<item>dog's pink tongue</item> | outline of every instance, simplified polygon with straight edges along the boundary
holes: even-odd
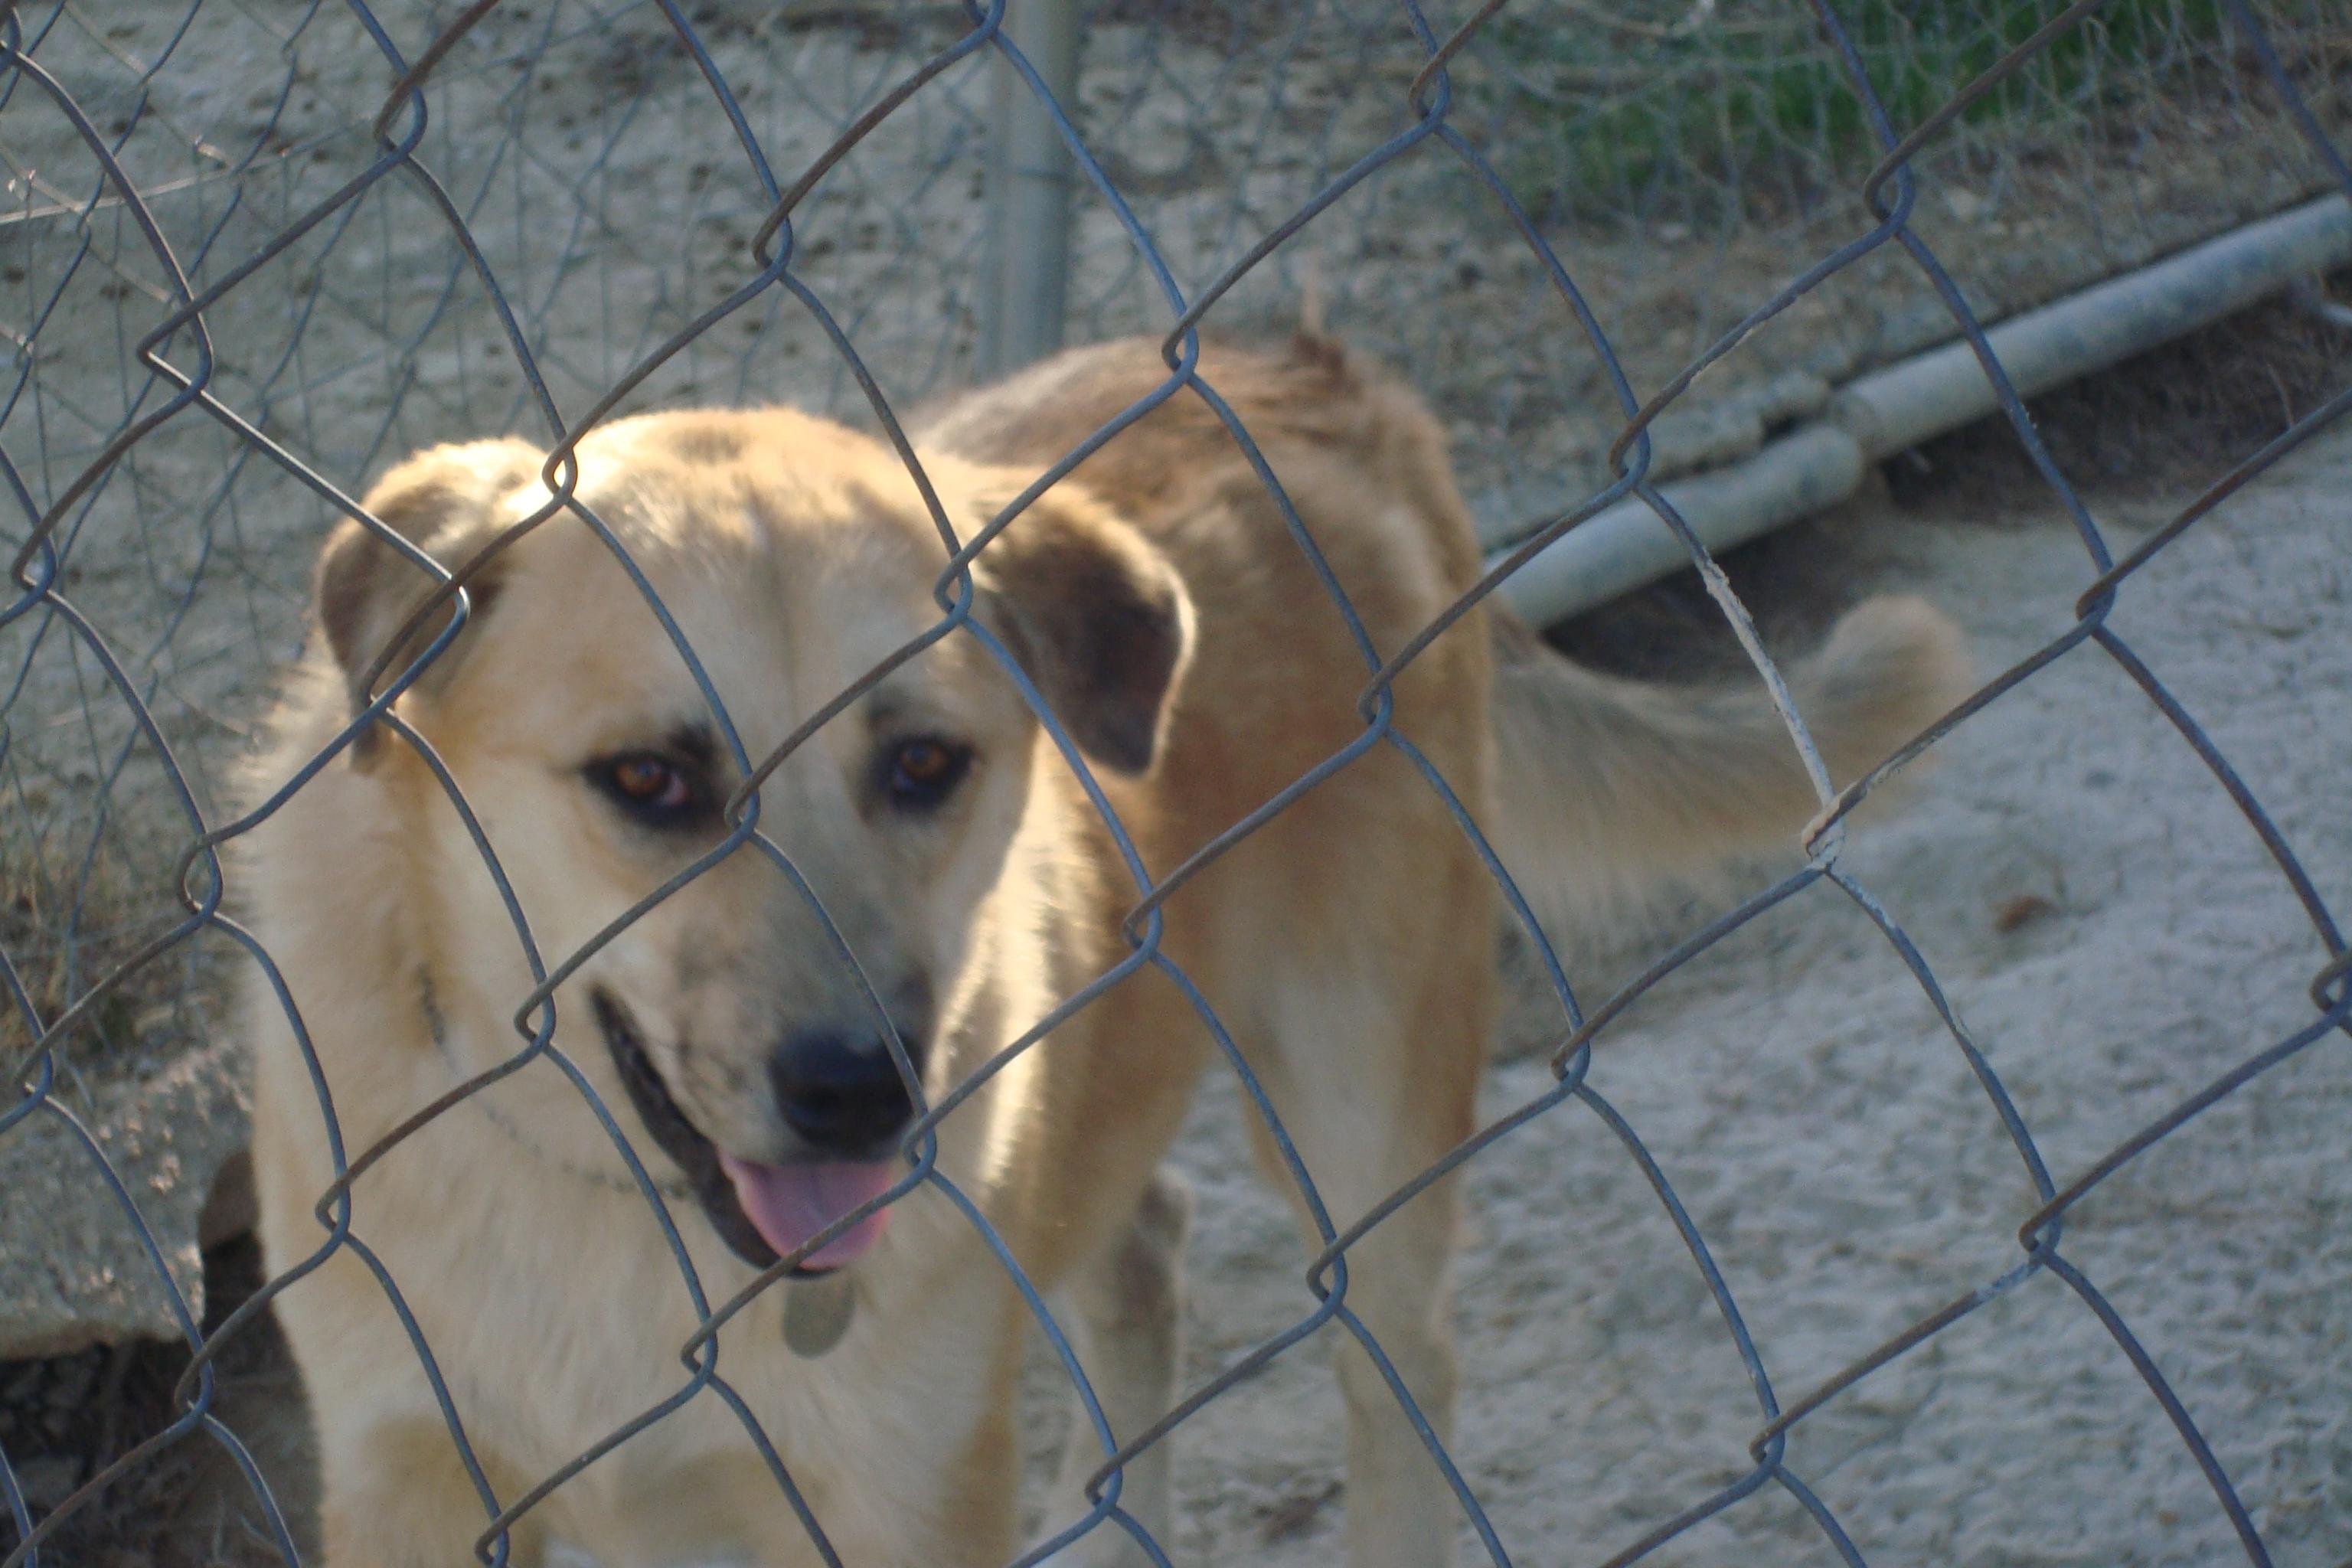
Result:
[[[719,1159],[750,1222],[779,1256],[792,1253],[835,1220],[886,1192],[905,1172],[893,1163],[825,1163],[772,1165],[740,1160],[721,1152]],[[866,1216],[802,1260],[802,1268],[819,1269],[841,1267],[864,1255],[882,1235],[890,1211],[884,1209]]]

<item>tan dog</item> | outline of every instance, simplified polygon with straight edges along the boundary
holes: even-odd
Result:
[[[843,1563],[860,1568],[999,1563],[1016,1549],[1015,1384],[1028,1317],[1005,1271],[950,1197],[929,1184],[808,1250],[908,1170],[896,1150],[914,1111],[866,994],[803,891],[755,845],[676,890],[578,965],[555,990],[554,1044],[644,1154],[709,1302],[725,1302],[781,1253],[822,1274],[761,1292],[719,1334],[718,1374],[761,1426]],[[1086,757],[1155,879],[1359,738],[1367,665],[1258,479],[1203,404],[1187,391],[1127,431],[1019,516],[977,559],[975,618],[1016,656]],[[981,639],[958,631],[895,669],[795,751],[758,791],[759,817],[854,952],[934,1100],[1130,951],[1120,924],[1139,896],[1096,810]],[[1467,1135],[1493,1006],[1497,898],[1470,843],[1407,760],[1382,743],[1316,785],[1169,898],[1160,950],[1201,988],[1264,1083],[1340,1227]],[[433,1118],[353,1184],[351,1232],[399,1288],[499,1508],[685,1387],[695,1301],[614,1142],[556,1061],[541,1058]],[[500,551],[476,583],[477,616],[395,707],[463,789],[550,969],[722,837],[740,769],[700,689],[608,545],[566,511]],[[755,763],[856,678],[934,624],[943,548],[908,473],[877,440],[791,411],[647,415],[584,440],[577,488],[676,617]],[[239,883],[313,1042],[350,1152],[522,1048],[516,1013],[535,984],[496,883],[428,763],[379,725],[249,836]],[[1482,610],[1434,643],[1396,682],[1395,725],[1441,772],[1547,909],[1784,837],[1814,807],[1790,745],[1759,697],[1649,687],[1583,672]],[[1141,967],[1009,1063],[939,1126],[939,1165],[1055,1300],[1122,1443],[1178,1397],[1174,1291],[1184,1204],[1154,1177],[1214,1042],[1176,984]],[[1436,426],[1410,393],[1325,342],[1208,353],[1202,372],[1252,430],[1385,658],[1474,581],[1479,559]],[[465,1563],[488,1516],[384,1288],[346,1246],[278,1301],[317,1413],[328,1568]],[[513,1563],[670,1568],[817,1563],[803,1524],[729,1402],[705,1388],[533,1504],[512,1528]],[[1150,345],[1075,352],[948,407],[916,437],[940,502],[966,537],[1068,448],[1163,379]],[[1960,661],[1949,626],[1915,601],[1858,609],[1795,682],[1833,767],[1874,762],[1952,698]],[[257,785],[278,785],[348,722],[363,679],[426,598],[426,574],[349,523],[320,568],[320,647],[299,672]],[[1403,1206],[1349,1251],[1348,1299],[1442,1435],[1453,1403],[1446,1272],[1456,1222],[1450,1182]],[[1450,1560],[1460,1511],[1370,1361],[1349,1345],[1339,1359],[1348,1413],[1349,1562],[1427,1567]],[[256,1146],[269,1267],[293,1268],[319,1249],[331,1153],[308,1068],[268,985],[247,997],[258,1060]],[[453,568],[546,501],[540,451],[509,439],[434,449],[399,467],[369,497],[373,514]],[[1120,1506],[1167,1542],[1167,1445],[1127,1466]],[[1080,1428],[1047,1528],[1081,1519],[1100,1449]],[[816,1301],[845,1332],[813,1359],[786,1349],[784,1320]],[[1140,1560],[1114,1521],[1066,1549],[1073,1562]]]

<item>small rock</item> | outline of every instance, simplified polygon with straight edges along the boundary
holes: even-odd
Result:
[[[2027,893],[2014,897],[2003,902],[1996,910],[1992,921],[1993,931],[2001,935],[2012,934],[2031,925],[2038,923],[2057,913],[2059,909],[2050,899],[2037,894]]]
[[[60,1116],[41,1108],[0,1135],[0,1361],[63,1356],[93,1345],[177,1336],[180,1327],[163,1280],[87,1144]],[[101,1092],[90,1131],[136,1205],[193,1317],[202,1320],[203,1285],[199,1235],[214,1241],[251,1206],[234,1194],[206,1220],[202,1218],[223,1167],[246,1148],[251,1110],[242,1063],[227,1047],[192,1050],[135,1083]]]
[[[1335,1479],[1318,1485],[1289,1492],[1265,1508],[1260,1528],[1260,1537],[1266,1544],[1275,1544],[1307,1533],[1326,1508],[1341,1495],[1342,1484]]]

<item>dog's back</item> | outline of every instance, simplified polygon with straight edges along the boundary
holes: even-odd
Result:
[[[1341,626],[1323,584],[1290,530],[1234,428],[1244,429],[1384,659],[1475,582],[1480,568],[1474,531],[1453,476],[1443,429],[1410,386],[1332,339],[1304,331],[1272,349],[1205,342],[1197,369],[1208,395],[1183,384],[1076,466],[1072,476],[1154,535],[1188,575],[1230,572],[1213,550],[1225,511],[1246,517],[1250,571],[1283,578],[1273,599],[1296,616]],[[1499,745],[1491,801],[1464,796],[1556,939],[1572,940],[1662,883],[1703,879],[1727,859],[1791,840],[1819,802],[1787,726],[1753,678],[1700,688],[1607,677],[1572,663],[1491,598],[1421,657],[1444,658],[1466,640],[1492,643],[1492,729]],[[1969,669],[1956,627],[1918,599],[1878,598],[1859,605],[1788,672],[1793,699],[1836,784],[1875,763],[1965,695]],[[1066,353],[940,410],[922,433],[932,445],[974,458],[1043,470],[1172,380],[1157,342],[1137,338]],[[1308,695],[1307,707],[1332,717],[1311,742],[1329,748],[1361,733],[1358,699],[1370,672],[1358,648],[1333,649],[1328,690]],[[1218,657],[1206,616],[1221,611],[1253,658],[1265,631],[1195,584],[1204,612],[1202,658]],[[1433,684],[1459,702],[1459,670]]]

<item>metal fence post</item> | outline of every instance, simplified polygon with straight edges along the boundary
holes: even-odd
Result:
[[[984,378],[1003,375],[1054,351],[1062,342],[1069,248],[1073,165],[1048,110],[1001,54],[993,65],[986,247],[978,368]],[[1003,26],[1065,112],[1076,107],[1078,18],[1077,0],[1009,0]]]

